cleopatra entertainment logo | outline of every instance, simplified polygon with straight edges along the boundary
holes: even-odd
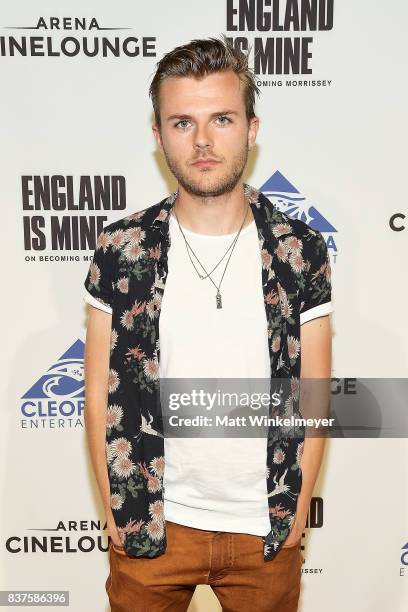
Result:
[[[335,264],[338,254],[338,250],[335,237],[337,230],[332,224],[317,208],[314,203],[307,200],[305,196],[299,192],[281,172],[277,171],[260,187],[260,191],[281,211],[285,213],[289,216],[300,220],[306,223],[310,228],[321,232],[325,240],[330,256],[331,261]]]
[[[83,428],[83,413],[85,404],[84,385],[84,343],[79,339],[56,361],[50,367],[31,387],[21,398],[20,413],[20,428],[34,431],[49,429],[66,429]]]
[[[47,527],[27,527],[24,533],[18,533],[8,536],[5,540],[5,548],[8,553],[15,554],[34,554],[89,553],[95,551],[106,552],[108,548],[106,530],[106,523],[99,520],[61,520]]]
[[[46,17],[40,16],[35,23],[29,25],[25,24],[7,25],[2,27],[3,33],[0,37],[0,56],[15,57],[60,57],[73,58],[79,56],[85,56],[89,58],[115,58],[119,57],[140,58],[156,57],[156,36],[145,36],[133,33],[133,28],[113,26],[105,24],[101,25],[96,17]]]
[[[313,61],[317,43],[315,36],[332,30],[334,23],[334,0],[321,0],[313,2],[301,0],[226,0],[226,31],[233,33],[229,39],[233,46],[248,54],[249,61],[253,64],[254,73],[260,77],[257,85],[262,86],[282,85],[281,81],[270,81],[261,77],[273,75],[313,75]],[[331,86],[331,79],[315,80],[303,79],[290,79],[284,82],[285,86]]]

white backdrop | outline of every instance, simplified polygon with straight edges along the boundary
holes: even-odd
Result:
[[[1,588],[11,590],[69,590],[71,610],[108,610],[104,584],[108,571],[103,515],[87,455],[83,425],[83,348],[86,314],[81,291],[93,249],[77,243],[75,221],[108,223],[161,200],[176,186],[155,146],[151,131],[152,113],[147,91],[157,60],[167,51],[194,38],[220,35],[253,39],[310,37],[310,74],[259,75],[262,94],[256,108],[261,121],[257,147],[252,154],[245,179],[271,197],[282,192],[281,207],[296,195],[309,223],[324,232],[333,262],[334,377],[407,377],[406,281],[408,221],[400,216],[394,224],[407,228],[395,232],[388,222],[394,213],[408,214],[405,190],[407,126],[405,30],[408,14],[406,2],[374,3],[367,0],[336,0],[332,30],[319,31],[239,31],[239,1],[211,0],[193,7],[189,1],[142,3],[75,2],[21,1],[3,6],[0,13],[1,116],[2,172],[0,191],[3,220],[3,313],[1,467],[2,489]],[[405,439],[330,440],[315,492],[316,521],[305,530],[303,582],[300,608],[303,612],[347,609],[351,612],[401,612],[408,607],[408,565],[400,560],[408,541],[407,444]],[[74,202],[78,204],[80,177],[125,177],[126,207],[119,210],[37,209],[34,177],[72,176]],[[85,56],[83,39],[104,38],[121,43],[120,57]],[[190,611],[205,612],[220,609],[208,587],[198,587]],[[63,221],[67,241],[60,247],[52,243]],[[47,550],[31,552],[34,538],[45,544]],[[74,17],[84,19],[88,30],[74,29]],[[11,37],[29,49],[26,55],[15,49]],[[125,55],[134,49],[138,37],[139,56]]]

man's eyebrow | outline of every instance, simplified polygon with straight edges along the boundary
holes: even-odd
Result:
[[[166,120],[169,121],[176,119],[192,119],[192,116],[184,113],[180,113],[182,114],[174,114],[169,116]],[[227,110],[223,111],[219,111],[215,112],[210,115],[211,118],[214,117],[222,115],[238,115],[238,112],[233,110]]]

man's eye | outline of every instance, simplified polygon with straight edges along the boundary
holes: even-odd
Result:
[[[181,127],[182,129],[186,127],[185,125],[179,125],[182,124],[188,123],[188,120],[181,120],[174,125],[177,127]]]
[[[216,118],[219,119],[225,119],[226,121],[221,123],[221,125],[228,125],[226,124],[231,123],[231,121],[226,115],[222,115]]]

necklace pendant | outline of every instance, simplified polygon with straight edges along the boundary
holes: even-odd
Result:
[[[216,303],[217,309],[221,309],[222,307],[222,302],[221,295],[219,291],[217,291],[216,298]]]

